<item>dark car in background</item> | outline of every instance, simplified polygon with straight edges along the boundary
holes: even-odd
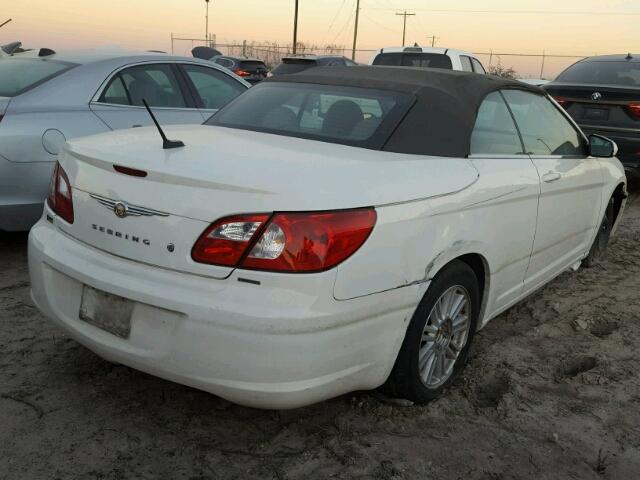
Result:
[[[222,55],[211,58],[211,61],[231,71],[251,84],[255,84],[267,78],[268,70],[267,66],[262,60],[251,58],[227,56]]]
[[[570,114],[586,135],[597,134],[605,136],[615,141],[619,148],[618,157],[627,169],[640,169],[640,55],[623,54],[617,55],[597,56],[586,58],[572,65],[565,70],[552,82],[543,87]]]
[[[357,63],[343,56],[327,55],[297,55],[295,56],[282,57],[282,62],[276,68],[272,70],[271,75],[277,75],[290,74],[297,73],[316,66],[357,66]]]

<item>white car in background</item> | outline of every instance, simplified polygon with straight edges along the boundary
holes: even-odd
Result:
[[[439,47],[424,47],[415,46],[411,47],[388,47],[382,48],[376,52],[371,61],[371,65],[392,66],[399,66],[419,68],[436,68],[472,72],[485,74],[486,72],[480,60],[471,53],[465,51]]]
[[[67,139],[118,129],[150,125],[152,121],[142,104],[143,97],[154,109],[163,124],[200,124],[227,102],[248,89],[250,85],[232,73],[209,62],[189,57],[179,57],[150,52],[128,52],[117,49],[57,53],[49,49],[40,49],[5,57],[0,63],[0,230],[15,231],[28,230],[41,215],[56,157]]]
[[[185,144],[167,150],[155,127],[121,131],[70,141],[60,156],[43,216],[29,234],[29,265],[33,300],[40,310],[80,342],[106,359],[211,392],[239,404],[265,408],[293,408],[352,391],[386,385],[393,394],[423,403],[443,392],[464,365],[475,332],[490,320],[563,272],[601,257],[623,211],[627,182],[612,141],[595,135],[587,139],[563,109],[537,87],[472,73],[383,67],[320,67],[291,75],[283,75],[259,83],[200,126],[167,126],[167,137]]]

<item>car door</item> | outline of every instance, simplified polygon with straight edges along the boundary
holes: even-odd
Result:
[[[93,112],[97,115],[112,129],[119,129],[152,125],[152,121],[142,102],[143,98],[150,105],[159,122],[163,124],[200,124],[205,119],[187,92],[186,87],[180,77],[174,64],[166,63],[149,63],[127,67],[113,74],[106,84],[105,88],[95,97],[90,106]]]
[[[488,242],[493,264],[497,267],[491,272],[492,281],[491,296],[487,304],[492,311],[499,311],[507,307],[519,298],[523,290],[525,275],[529,264],[535,234],[539,192],[539,177],[530,157],[526,154],[514,121],[501,92],[493,92],[486,97],[479,109],[471,139],[469,159],[480,174],[474,187],[475,191],[473,207],[478,224],[472,227],[492,232],[494,237]]]
[[[525,286],[533,289],[560,273],[588,252],[594,231],[598,227],[601,201],[602,174],[598,160],[588,156],[588,148],[586,140],[582,134],[559,108],[545,96],[518,90],[508,90],[504,94],[522,136],[525,148],[537,170],[540,180],[540,196],[535,240]]]
[[[184,63],[178,65],[190,89],[194,98],[195,102],[205,119],[205,120],[215,113],[221,108],[249,88],[246,84],[224,71],[214,68],[201,65]]]

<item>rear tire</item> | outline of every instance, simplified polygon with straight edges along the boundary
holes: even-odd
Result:
[[[465,365],[477,325],[480,303],[479,283],[473,270],[464,262],[455,260],[437,274],[417,308],[408,327],[403,343],[391,373],[383,388],[388,394],[422,404],[438,397],[451,383]]]
[[[582,263],[586,268],[590,268],[605,258],[607,248],[614,222],[614,200],[612,197],[608,204],[602,221],[600,225],[598,233],[587,256]]]

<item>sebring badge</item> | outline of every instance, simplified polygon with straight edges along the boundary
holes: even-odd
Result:
[[[591,95],[591,99],[595,101],[600,100],[602,98],[602,94],[599,92],[595,92]]]
[[[169,216],[168,213],[155,210],[139,206],[131,205],[123,201],[118,201],[114,200],[94,194],[90,194],[91,198],[96,200],[107,208],[113,211],[116,216],[120,218],[124,218],[128,216]]]

